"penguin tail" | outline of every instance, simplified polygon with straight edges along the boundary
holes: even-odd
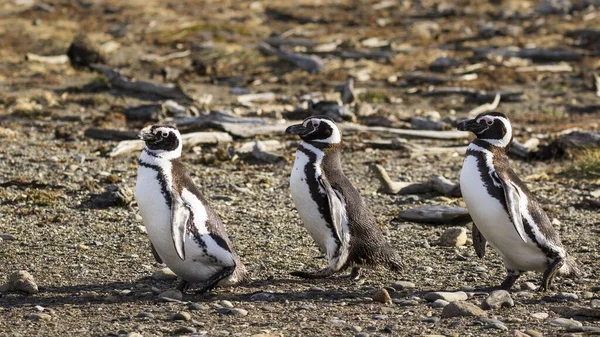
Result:
[[[404,268],[404,264],[401,260],[399,255],[395,252],[387,259],[386,263],[386,267],[391,271],[396,273],[401,272]]]
[[[565,262],[563,266],[561,267],[560,272],[561,275],[569,277],[580,277],[581,273],[580,269],[578,265],[574,259],[567,255],[565,258]]]

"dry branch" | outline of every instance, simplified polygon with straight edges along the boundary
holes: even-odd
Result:
[[[447,206],[448,205],[428,205],[420,207],[405,210],[400,212],[399,218],[403,220],[423,223],[461,225],[472,221],[467,208]]]
[[[151,54],[145,55],[140,58],[141,61],[150,62],[155,62],[160,63],[169,61],[174,59],[183,58],[187,57],[191,55],[191,51],[189,50],[183,50],[185,51],[176,52],[169,54],[163,56],[155,54]]]
[[[300,68],[309,72],[313,73],[317,73],[321,72],[324,66],[324,62],[320,57],[313,55],[306,55],[298,53],[294,53],[274,48],[270,45],[266,43],[260,43],[258,46],[259,51],[267,55],[276,55],[281,59],[291,63]]]
[[[470,137],[470,133],[463,131],[442,131],[420,130],[413,130],[392,128],[373,126],[365,126],[356,124],[344,123],[340,123],[338,126],[342,132],[365,132],[379,134],[395,135],[410,138],[416,138],[433,139],[448,140],[465,139]]]
[[[163,84],[137,80],[128,78],[120,74],[118,70],[99,64],[91,64],[91,68],[104,74],[108,79],[112,86],[120,89],[150,94],[172,99],[190,101],[194,101],[191,97],[184,93],[180,87],[174,84]]]
[[[69,59],[67,55],[64,55],[44,56],[31,53],[27,53],[25,57],[25,60],[38,62],[50,64],[65,64],[69,62]]]
[[[200,144],[215,144],[232,142],[233,140],[229,134],[221,132],[195,132],[182,135],[183,147],[191,147]],[[108,154],[111,157],[113,157],[136,151],[141,151],[144,147],[144,142],[141,140],[125,140],[116,145]]]
[[[500,93],[496,93],[494,100],[492,103],[485,103],[469,111],[468,116],[470,117],[474,117],[480,114],[485,112],[489,112],[495,110],[498,106],[501,99],[501,97]]]
[[[379,165],[374,165],[372,169],[376,177],[380,182],[382,191],[389,194],[399,194],[403,195],[408,194],[419,194],[435,192],[452,197],[457,197],[461,196],[460,187],[444,177],[439,175],[433,175],[428,181],[421,183],[417,183],[399,182],[391,180],[391,179],[385,169]]]

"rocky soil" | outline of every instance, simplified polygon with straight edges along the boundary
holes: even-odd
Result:
[[[368,142],[391,136],[361,132],[344,134],[344,170],[373,210],[388,239],[404,259],[407,269],[395,275],[383,270],[369,270],[358,283],[341,277],[324,280],[301,280],[289,276],[289,271],[320,268],[327,263],[302,227],[287,186],[297,139],[279,134],[267,134],[251,138],[280,141],[281,147],[273,151],[282,159],[269,163],[236,151],[248,140],[234,135],[233,141],[214,145],[197,145],[184,151],[183,159],[226,224],[234,245],[252,275],[251,283],[202,295],[186,294],[181,301],[166,301],[157,295],[177,284],[153,259],[133,195],[139,151],[108,157],[117,140],[90,138],[89,127],[125,131],[125,139],[147,124],[181,118],[166,110],[142,120],[127,119],[129,108],[165,102],[165,96],[122,90],[99,72],[60,61],[56,64],[24,59],[27,53],[44,56],[65,54],[73,39],[81,32],[101,51],[101,62],[131,77],[156,83],[177,83],[191,100],[176,98],[190,116],[210,110],[230,111],[235,116],[264,118],[272,122],[306,117],[307,99],[338,99],[334,89],[352,75],[357,100],[343,107],[354,113],[354,123],[410,129],[412,116],[440,122],[447,130],[476,106],[493,100],[495,91],[520,92],[515,100],[501,100],[497,109],[513,120],[516,139],[523,142],[535,136],[548,145],[559,131],[575,127],[597,132],[600,127],[600,103],[592,74],[600,72],[600,33],[584,35],[580,30],[600,31],[600,12],[595,1],[356,1],[287,3],[278,1],[57,1],[13,0],[0,5],[0,282],[0,336],[153,336],[194,335],[221,336],[478,336],[499,335],[532,336],[600,334],[600,214],[600,157],[598,149],[547,160],[513,158],[512,165],[543,205],[569,251],[582,268],[582,276],[575,279],[557,278],[550,292],[536,292],[542,275],[525,274],[510,293],[489,293],[482,289],[501,283],[506,273],[498,255],[489,248],[485,259],[478,259],[470,243],[470,226],[452,226],[405,222],[398,217],[399,212],[419,205],[464,205],[462,199],[433,193],[402,195],[384,194],[372,171],[372,164],[383,165],[393,180],[421,182],[437,173],[457,183],[463,157],[456,152],[410,156],[396,149],[377,148]],[[324,67],[312,74],[274,56],[263,55],[255,46],[275,34],[287,41],[284,50],[320,56]],[[441,87],[470,88],[493,94],[427,95]],[[465,145],[469,140],[410,140],[424,147]],[[541,49],[562,50],[552,58],[535,59],[517,51]],[[248,102],[239,99],[240,94],[273,92],[266,101]],[[439,57],[446,66],[429,68]],[[553,66],[552,72],[536,66]]]

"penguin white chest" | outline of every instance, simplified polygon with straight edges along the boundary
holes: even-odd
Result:
[[[522,241],[511,221],[509,215],[500,201],[489,194],[486,186],[487,182],[482,179],[478,166],[478,159],[474,156],[466,156],[460,177],[460,185],[463,198],[476,226],[490,244],[503,258],[508,267],[524,270],[544,270],[547,265],[547,260],[545,255],[529,237],[527,242]]]
[[[319,207],[315,200],[312,198],[309,185],[318,185],[318,178],[320,175],[319,163],[311,162],[309,157],[301,151],[297,151],[295,160],[290,179],[290,189],[294,203],[303,222],[304,226],[323,252],[328,252],[327,246],[331,239],[332,233],[328,225],[323,216],[319,211]],[[315,169],[315,176],[310,177],[306,175],[306,169],[307,165],[314,165]]]

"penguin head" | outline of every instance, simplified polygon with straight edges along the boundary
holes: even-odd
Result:
[[[321,143],[325,145],[333,145],[341,143],[341,133],[333,120],[326,116],[310,116],[303,121],[303,123],[289,126],[285,132],[289,134],[294,134],[299,136],[304,141],[311,143]]]
[[[177,158],[181,155],[182,147],[182,139],[180,133],[174,126],[166,125],[153,125],[142,129],[137,136],[144,141],[146,146],[146,150],[151,153],[160,157]]]
[[[513,138],[512,129],[509,119],[504,114],[497,112],[487,112],[478,115],[478,116],[472,119],[464,121],[458,124],[457,129],[463,131],[470,131],[474,133],[477,138],[487,142],[495,146],[505,148],[511,143]]]

